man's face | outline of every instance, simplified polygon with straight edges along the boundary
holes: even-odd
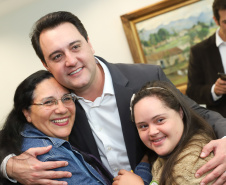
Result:
[[[96,76],[96,69],[97,67],[94,56],[94,51],[90,42],[87,42],[83,36],[79,32],[76,27],[72,24],[67,22],[68,23],[63,23],[56,27],[55,28],[43,30],[40,35],[40,44],[46,63],[44,65],[54,76],[59,83],[68,88],[79,92],[83,91],[89,88],[95,80]]]
[[[222,39],[222,40],[226,41],[226,10],[219,10],[220,19],[218,23],[216,20],[215,18],[215,20],[216,24],[220,26],[219,34]]]

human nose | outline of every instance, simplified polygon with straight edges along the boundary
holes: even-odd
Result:
[[[66,63],[65,63],[67,67],[74,66],[77,64],[77,59],[74,53],[69,52],[67,53],[66,54]]]
[[[154,136],[158,134],[159,133],[159,129],[158,128],[156,125],[150,125],[149,128],[149,134],[150,136]]]
[[[58,100],[58,103],[54,106],[56,106],[55,112],[59,114],[59,113],[63,114],[67,112],[68,110],[66,106],[65,106],[61,100]]]

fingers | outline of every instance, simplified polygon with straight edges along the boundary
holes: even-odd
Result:
[[[226,185],[226,173],[225,173],[223,174],[222,174],[220,178],[218,178],[216,182],[212,184],[215,185]]]
[[[47,185],[45,184],[54,185],[67,185],[69,184],[65,181],[61,181],[51,180],[46,179],[42,179],[35,182],[35,183],[32,181],[26,181],[26,185]]]
[[[201,183],[208,184],[208,183],[213,181],[217,179],[216,183],[217,182],[221,184],[221,185],[225,182],[224,175],[225,174],[224,171],[225,171],[224,169],[224,165],[220,165],[218,166],[201,181]]]
[[[215,147],[216,147],[216,143],[214,142],[217,140],[213,140],[211,141],[203,147],[202,151],[200,155],[200,157],[204,158],[208,156],[210,153],[210,152],[214,151]]]
[[[118,175],[122,175],[126,173],[127,172],[129,171],[122,169],[118,172]]]
[[[38,155],[41,155],[46,153],[50,151],[52,147],[52,145],[50,145],[46,147],[42,147],[32,148],[29,149],[25,152],[35,157]]]
[[[34,185],[47,185],[45,184],[54,185],[68,185],[68,183],[64,181],[60,181],[48,180],[40,180],[39,184],[35,183]],[[31,184],[26,184],[29,185],[33,185]]]
[[[213,158],[204,165],[198,170],[197,171],[195,175],[197,178],[201,176],[207,172],[214,168],[218,165],[217,160],[214,156]]]
[[[202,181],[203,184],[211,183],[210,182],[215,180],[216,182],[215,181],[214,185],[224,185],[222,184],[226,183],[226,172],[225,174],[226,168],[226,138],[221,138],[223,139],[214,140],[209,143],[203,148],[202,152],[203,153],[199,156],[204,157],[208,156],[211,151],[215,152],[214,153],[214,157],[204,165],[196,172],[195,176],[198,177],[202,176],[202,175],[211,170],[214,170],[208,174]]]
[[[69,172],[61,171],[44,171],[42,172],[33,172],[31,173],[31,177],[32,181],[36,180],[36,183],[46,181],[50,182],[55,181],[50,179],[70,178],[73,175]],[[57,180],[55,183],[58,182]]]
[[[55,169],[60,167],[64,167],[68,165],[68,162],[66,161],[50,161],[48,162],[40,162],[33,166],[32,167],[33,170],[39,170],[37,171],[44,170],[48,170]]]
[[[66,177],[67,178],[72,176],[73,175],[69,172],[61,171],[48,171],[56,168],[63,167],[68,165],[68,161],[56,161],[40,162],[35,156],[39,154],[50,150],[52,148],[50,147],[43,147],[45,151],[41,152],[39,150],[43,148],[34,148],[30,150],[30,149],[25,152],[19,156],[17,156],[13,157],[12,167],[12,177],[22,184],[52,184],[61,184],[64,182],[60,181],[59,182],[50,179],[57,179]]]
[[[21,154],[17,156],[16,155],[16,159],[26,159],[30,157],[37,157],[37,155],[41,155],[46,153],[50,151],[52,147],[50,144],[49,146],[45,147],[43,147],[31,148]]]
[[[217,95],[221,95],[226,93],[226,81],[219,78],[218,79],[215,83],[215,86],[214,91]]]
[[[226,185],[226,172],[225,172],[220,176],[221,177],[217,179],[213,184],[214,185]]]

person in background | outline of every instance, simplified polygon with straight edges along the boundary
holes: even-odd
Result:
[[[186,93],[189,97],[195,101],[200,104],[206,104],[207,108],[219,112],[222,116],[226,117],[226,78],[224,79],[218,76],[218,73],[226,73],[226,0],[214,0],[212,7],[214,16],[213,18],[215,22],[219,27],[215,33],[207,39],[203,41],[192,47],[190,51],[190,55],[188,71],[188,81]]]
[[[148,154],[149,160],[152,165],[152,172],[153,178],[150,185],[173,185],[178,184],[195,185],[199,185],[201,181],[208,173],[198,178],[195,178],[195,174],[198,169],[213,157],[213,153],[203,160],[200,156],[200,153],[204,145],[216,138],[213,130],[209,124],[189,107],[175,88],[167,82],[156,81],[154,82],[148,83],[131,98],[131,109],[132,119],[135,123],[140,137],[144,144],[149,149]],[[124,170],[119,170],[119,176],[114,178],[114,182],[113,185],[126,185],[127,183],[131,185],[142,185],[144,184],[139,176]],[[207,184],[212,184],[212,182]]]
[[[111,172],[113,176],[117,176],[119,170],[124,169],[129,171],[134,169],[144,156],[146,148],[140,139],[135,126],[130,119],[130,112],[129,107],[132,94],[136,92],[147,82],[155,80],[168,81],[160,66],[143,64],[113,64],[106,61],[102,58],[94,55],[94,50],[87,33],[82,23],[76,16],[69,12],[60,11],[50,13],[44,16],[37,21],[34,26],[31,35],[31,39],[33,47],[46,69],[51,72],[57,81],[62,85],[66,87],[76,94],[77,99],[76,104],[76,118],[75,123],[69,138],[70,143],[86,153],[92,154],[102,162],[107,169]],[[203,148],[202,153],[202,157],[208,156],[210,152],[214,150],[215,157],[197,171],[197,176],[202,175],[211,169],[215,169],[202,181],[206,183],[216,179],[217,184],[224,184],[226,181],[226,161],[225,157],[226,149],[226,138],[220,138],[226,135],[226,119],[219,114],[201,107],[192,100],[185,96],[183,96],[191,108],[195,110],[203,117],[214,127],[217,137],[222,139],[212,141]],[[7,174],[13,179],[17,179],[20,183],[31,182],[30,184],[63,184],[55,179],[68,175],[68,172],[63,171],[57,172],[51,170],[46,164],[39,161],[33,157],[27,157],[15,156],[10,158],[11,152],[3,149],[0,158],[1,166],[6,168]],[[23,159],[24,163],[19,168],[15,168],[17,162],[17,158]],[[51,163],[54,167],[52,169],[63,165],[60,161]],[[31,148],[28,153],[34,153]],[[14,163],[13,174],[11,167]]]

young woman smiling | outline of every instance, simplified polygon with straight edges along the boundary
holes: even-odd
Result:
[[[150,185],[174,185],[179,184],[194,185],[198,185],[206,174],[200,177],[195,178],[195,173],[199,168],[213,157],[213,152],[205,159],[200,158],[200,154],[203,146],[213,139],[215,139],[215,135],[214,132],[207,122],[199,116],[187,106],[187,103],[182,98],[177,89],[167,82],[156,81],[147,84],[131,98],[131,108],[132,118],[136,125],[140,137],[144,144],[146,145],[150,164],[152,165],[152,172],[153,178]],[[121,170],[118,177],[116,177],[113,185],[122,185],[124,181],[131,182],[130,185],[138,185],[143,184],[135,174],[126,172]]]

